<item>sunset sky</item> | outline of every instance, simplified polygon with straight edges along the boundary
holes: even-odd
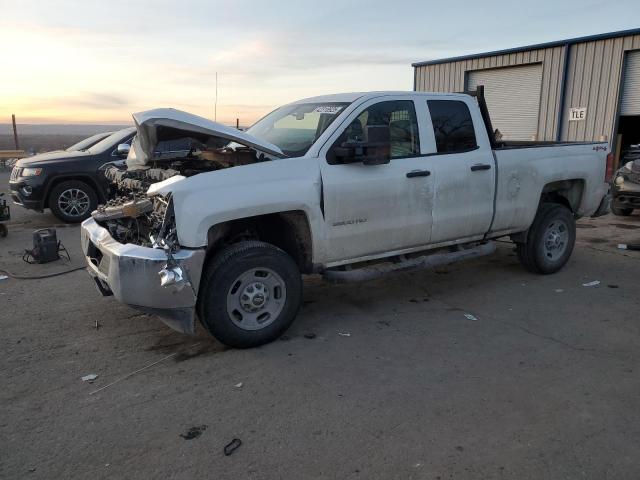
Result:
[[[301,0],[276,2],[176,0],[132,1],[0,0],[0,123],[8,123],[13,112],[22,123],[130,122],[130,113],[166,105],[214,118],[215,75],[218,71],[218,122],[234,123],[237,116],[245,126],[278,105],[304,97],[333,92],[389,89],[409,90],[413,87],[411,62],[638,27],[640,18],[640,1],[548,1],[527,2],[522,6],[513,1],[356,1],[324,2]]]

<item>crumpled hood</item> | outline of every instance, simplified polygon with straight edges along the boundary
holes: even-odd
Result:
[[[280,148],[275,145],[257,138],[244,132],[192,114],[171,108],[160,108],[133,114],[133,118],[137,129],[137,134],[132,145],[132,151],[127,160],[127,166],[132,167],[137,167],[145,165],[153,158],[153,151],[158,142],[157,127],[166,127],[184,131],[190,133],[217,137],[241,144],[255,149],[266,154],[281,158],[285,157]]]

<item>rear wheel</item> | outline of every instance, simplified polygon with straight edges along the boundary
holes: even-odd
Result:
[[[223,343],[236,348],[249,348],[267,343],[279,337],[291,324],[298,312],[302,298],[302,280],[297,266],[290,256],[275,246],[260,241],[244,241],[225,248],[210,261],[204,273],[199,295],[198,313],[201,321],[210,333]]]
[[[617,216],[630,216],[632,213],[634,209],[632,208],[623,208],[612,206],[612,213]]]
[[[530,228],[524,243],[518,243],[516,247],[518,256],[522,264],[531,272],[545,274],[555,273],[563,267],[570,257],[575,243],[576,230],[574,217],[571,211],[563,205],[552,203],[542,203]]]
[[[53,188],[50,194],[48,203],[51,210],[54,215],[61,220],[67,223],[77,223],[82,221],[89,217],[92,211],[97,208],[98,198],[94,189],[84,182],[76,180],[68,180],[60,183]]]

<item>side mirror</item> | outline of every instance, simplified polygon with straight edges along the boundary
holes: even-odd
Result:
[[[131,147],[130,146],[129,144],[120,144],[117,146],[116,153],[118,157],[119,155],[122,159],[127,157]]]
[[[391,148],[390,129],[388,125],[374,125],[365,127],[367,141],[351,141],[343,142],[339,147],[335,149],[335,155],[343,163],[357,163],[361,162],[365,165],[380,165],[389,163],[391,155]]]

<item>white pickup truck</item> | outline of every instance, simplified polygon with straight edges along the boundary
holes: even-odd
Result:
[[[515,244],[521,262],[529,271],[546,274],[559,270],[569,259],[575,242],[575,218],[607,214],[612,160],[607,143],[509,143],[496,141],[481,91],[479,95],[402,92],[349,93],[310,98],[278,108],[244,132],[174,109],[157,109],[133,115],[138,132],[125,165],[104,166],[105,174],[113,183],[118,196],[99,208],[82,225],[82,246],[90,271],[100,291],[130,305],[158,315],[173,329],[194,334],[196,317],[210,333],[227,345],[243,348],[260,345],[281,336],[295,318],[302,300],[302,274],[320,273],[333,282],[364,280],[394,271],[428,267],[494,252],[494,238],[509,237]],[[154,154],[162,143],[161,151],[181,151],[174,159]]]

